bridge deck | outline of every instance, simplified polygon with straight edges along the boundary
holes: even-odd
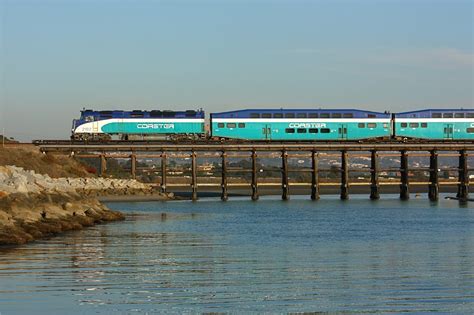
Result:
[[[164,142],[142,143],[117,143],[111,142],[102,144],[54,143],[48,142],[36,143],[44,153],[60,153],[82,158],[95,158],[100,160],[100,176],[106,176],[108,158],[130,158],[132,179],[137,177],[137,159],[151,157],[161,159],[160,188],[164,193],[170,187],[180,183],[169,183],[167,178],[170,173],[167,166],[169,160],[183,156],[191,160],[190,169],[190,183],[192,199],[198,199],[198,189],[205,183],[198,183],[198,157],[216,153],[221,160],[221,178],[222,200],[228,200],[228,188],[232,186],[227,179],[233,170],[228,163],[228,158],[245,155],[244,158],[251,159],[251,168],[240,171],[251,173],[251,199],[257,201],[259,194],[259,186],[266,185],[259,180],[261,167],[256,159],[268,154],[270,158],[281,158],[281,183],[272,183],[273,186],[281,186],[282,199],[289,199],[290,187],[296,186],[290,180],[289,173],[295,172],[288,163],[288,159],[310,154],[311,168],[300,169],[295,171],[309,173],[312,182],[303,184],[311,188],[311,199],[319,200],[320,186],[328,185],[320,180],[320,174],[328,170],[319,169],[320,152],[334,152],[325,155],[339,155],[339,182],[330,184],[340,187],[341,199],[348,199],[350,187],[356,185],[370,185],[370,199],[380,199],[380,186],[387,184],[381,181],[380,174],[384,170],[380,168],[380,159],[385,156],[397,156],[400,161],[400,167],[395,169],[401,180],[393,184],[400,186],[400,199],[409,199],[410,185],[419,185],[410,175],[415,170],[429,173],[429,179],[421,183],[428,186],[430,200],[438,200],[440,185],[455,184],[440,182],[439,177],[440,168],[438,158],[444,156],[458,156],[458,166],[451,169],[459,174],[456,182],[458,186],[457,197],[461,200],[467,200],[469,192],[469,174],[472,170],[469,166],[468,160],[474,155],[474,142],[414,142],[406,143],[389,141],[387,142],[361,143],[355,142],[274,143],[258,142],[224,143],[216,142],[194,143],[174,143]],[[354,156],[365,156],[370,153],[370,167],[363,170],[370,173],[370,181],[365,183],[355,182],[349,174],[357,170],[350,166],[350,158]],[[422,166],[410,167],[409,157],[426,156],[426,152],[429,157],[429,167]],[[451,151],[443,154],[442,151]],[[273,152],[279,152],[276,156]],[[394,153],[389,151],[399,151]]]
[[[456,143],[443,142],[429,143],[414,143],[384,142],[382,143],[276,143],[241,143],[237,144],[233,143],[226,144],[218,143],[194,144],[179,144],[171,143],[149,144],[38,144],[42,152],[76,152],[109,151],[123,152],[130,151],[136,152],[145,151],[250,151],[254,150],[261,151],[280,151],[282,150],[293,151],[370,151],[374,150],[381,151],[429,151],[433,150],[444,151],[474,150],[474,142]]]

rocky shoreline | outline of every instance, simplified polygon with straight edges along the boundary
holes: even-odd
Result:
[[[143,196],[152,195],[156,198],[169,199],[173,196],[155,193],[150,185],[144,184],[134,180],[97,178],[52,178],[47,175],[38,174],[33,171],[28,171],[16,166],[0,166],[0,245],[12,245],[23,244],[33,240],[57,234],[65,231],[80,229],[100,223],[121,220],[125,218],[122,213],[111,210],[101,203],[97,198],[101,196]]]

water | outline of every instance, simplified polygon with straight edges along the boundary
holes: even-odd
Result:
[[[474,310],[474,212],[472,204],[463,206],[454,201],[443,200],[438,203],[431,203],[425,199],[402,202],[395,198],[372,202],[363,197],[355,197],[345,202],[324,195],[322,200],[314,202],[294,197],[289,203],[270,198],[251,203],[248,199],[232,200],[225,203],[213,199],[196,202],[110,203],[111,208],[123,210],[128,216],[127,221],[98,226],[0,252],[0,314],[103,313],[130,313],[263,312],[275,313],[303,311],[396,312],[442,312],[469,313]]]

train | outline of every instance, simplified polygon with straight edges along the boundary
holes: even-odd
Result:
[[[426,109],[399,113],[379,112],[355,109],[247,109],[210,113],[207,124],[205,112],[201,109],[180,111],[166,110],[105,110],[97,111],[83,108],[79,119],[73,119],[71,139],[84,141],[93,140],[169,140],[173,141],[186,140],[203,140],[230,141],[234,140],[253,141],[328,141],[412,140],[474,141],[474,109]]]

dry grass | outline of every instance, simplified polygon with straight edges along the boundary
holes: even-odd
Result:
[[[53,178],[64,177],[89,177],[94,176],[89,173],[84,165],[72,158],[62,155],[43,154],[34,146],[24,146],[26,145],[18,146],[11,145],[4,148],[0,147],[0,165],[14,165],[29,170],[33,170],[38,173],[43,174],[47,174]]]

